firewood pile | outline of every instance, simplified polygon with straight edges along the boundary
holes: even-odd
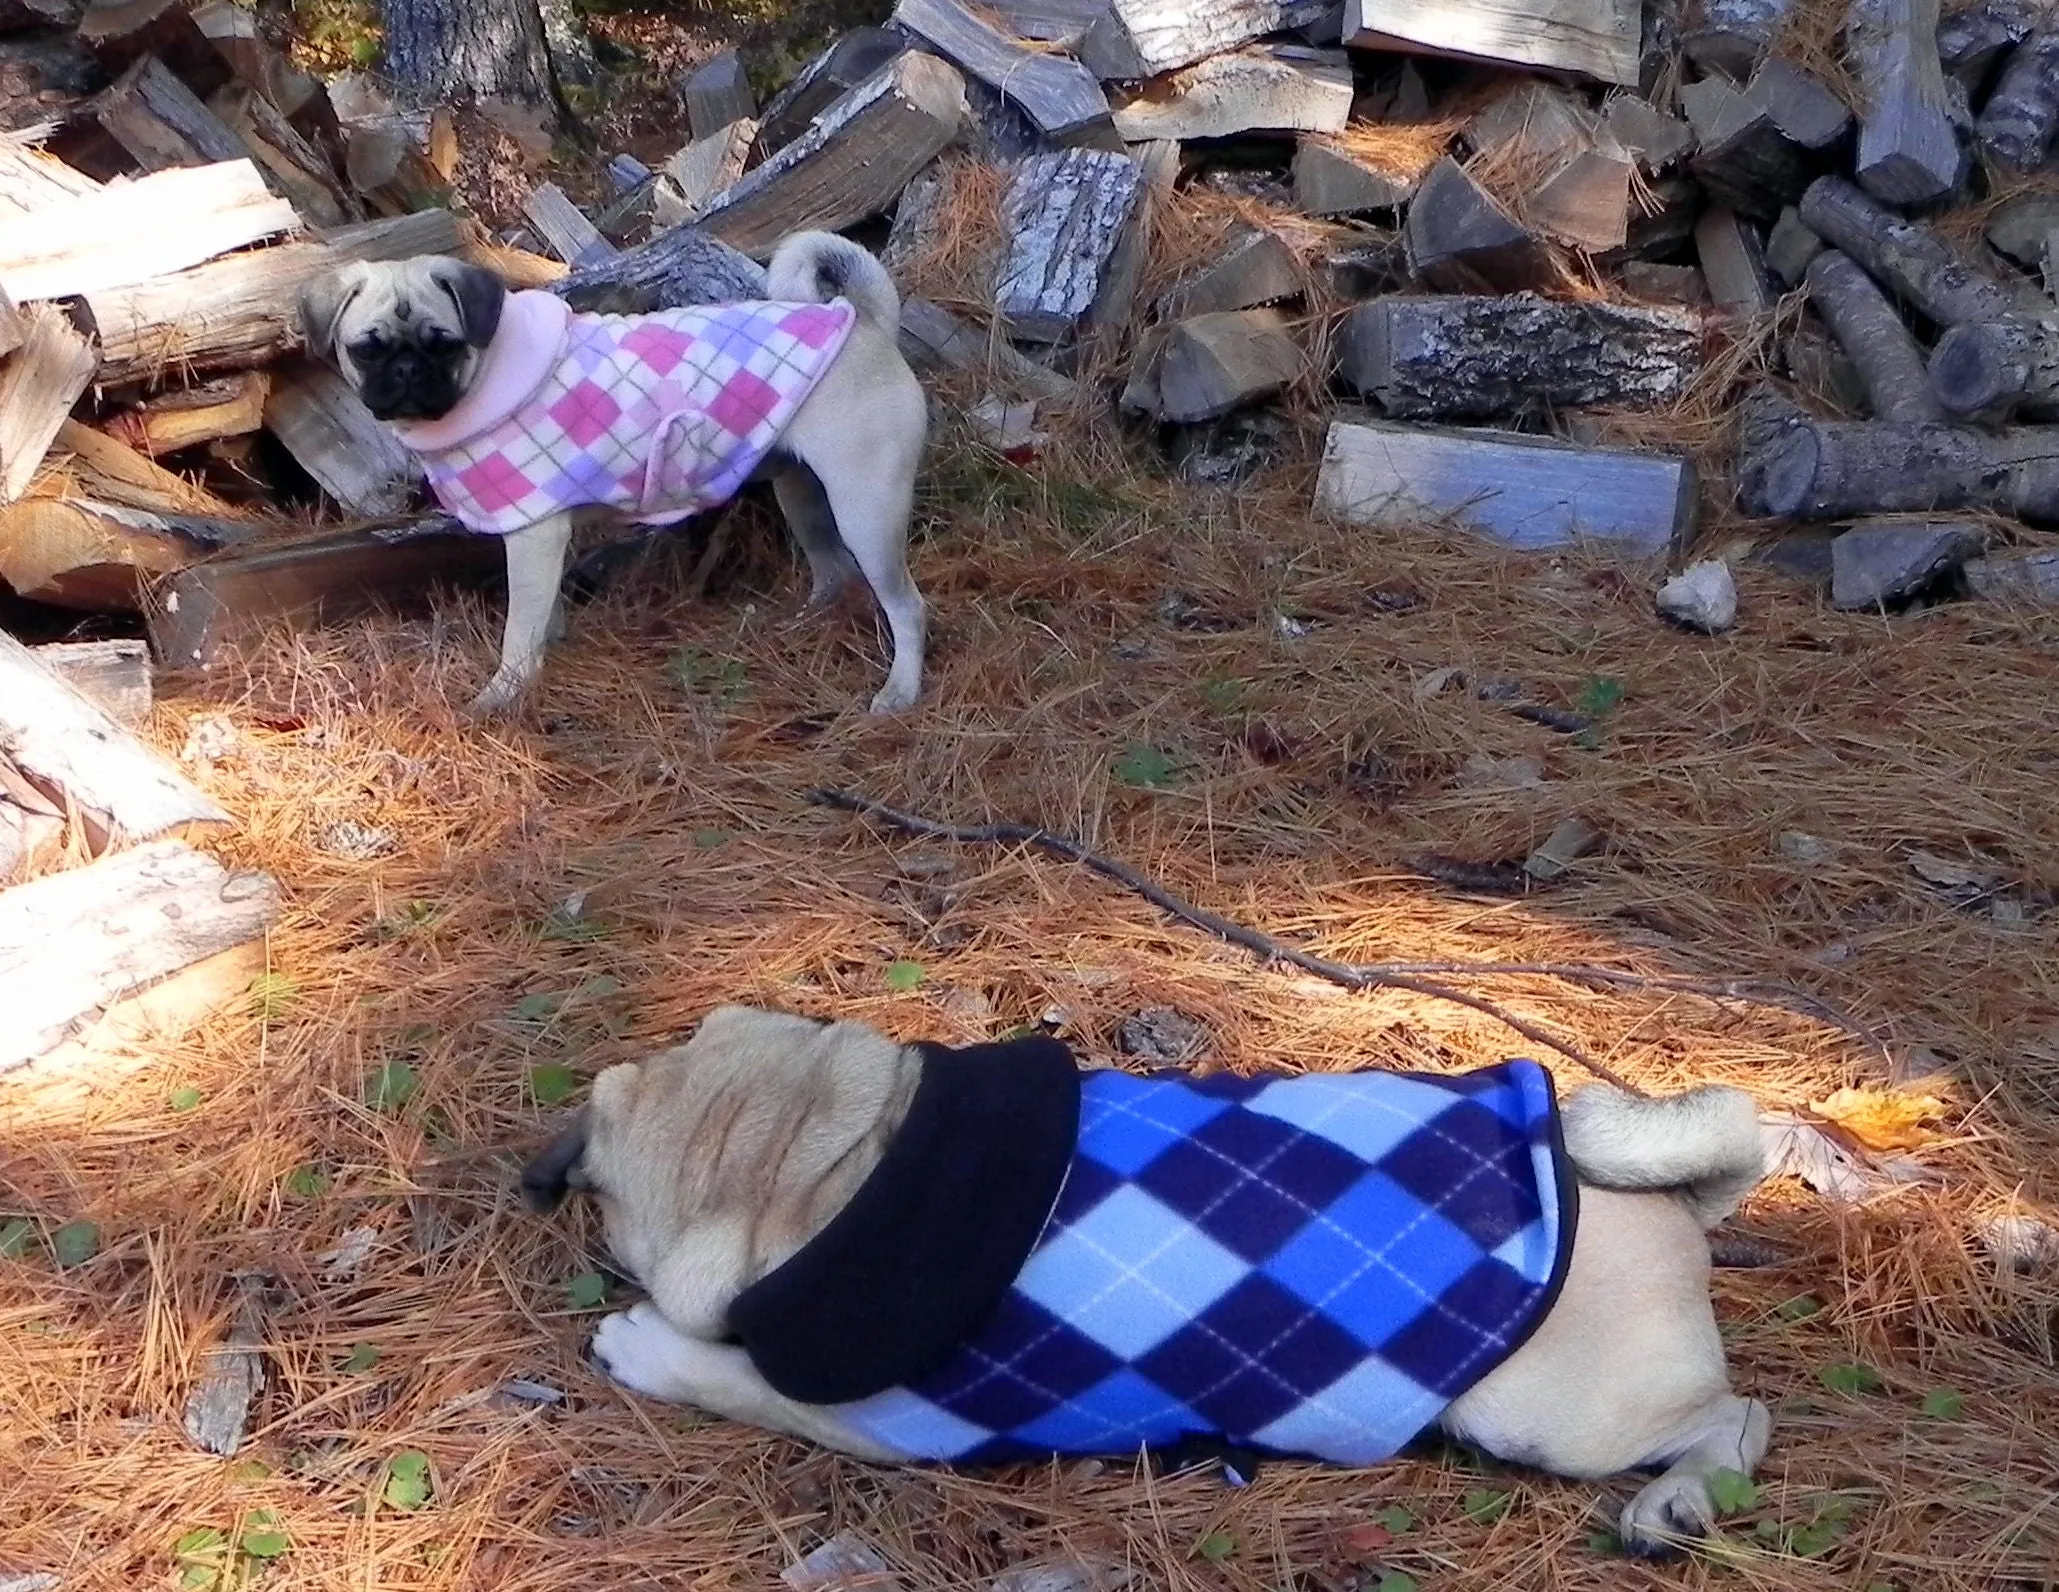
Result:
[[[1937,0],[1852,0],[1827,20],[1813,0],[1523,0],[1486,10],[1445,0],[1238,0],[1205,9],[1167,0],[901,0],[887,25],[847,32],[760,107],[733,51],[685,80],[686,143],[657,169],[618,156],[613,202],[586,211],[550,182],[529,194],[523,228],[494,236],[445,207],[456,142],[446,110],[398,105],[362,73],[322,82],[296,69],[233,0],[0,0],[0,582],[32,602],[144,616],[160,662],[204,664],[237,625],[301,609],[335,613],[497,573],[497,550],[427,512],[413,460],[340,382],[299,351],[291,307],[301,282],[345,260],[456,252],[586,309],[624,312],[753,294],[777,239],[802,226],[848,230],[881,249],[907,285],[902,341],[913,362],[971,381],[975,429],[1018,463],[1031,459],[1045,411],[1153,431],[1189,478],[1228,483],[1265,457],[1266,418],[1320,412],[1327,431],[1314,509],[1361,523],[1454,522],[1520,548],[1599,539],[1634,555],[1673,555],[1713,513],[1851,525],[1823,561],[1841,605],[1892,603],[1961,579],[1979,593],[2051,597],[2059,585],[2052,556],[1985,557],[2000,518],[2059,520],[2049,418],[2059,407],[2059,314],[2045,288],[2059,200],[2035,184],[2059,124],[2059,36],[2027,0],[1981,0],[1940,19]],[[975,167],[995,185],[971,287],[915,291]],[[1242,207],[1164,282],[1153,276],[1201,194]],[[1738,419],[1716,448],[1665,423],[1687,410]]]

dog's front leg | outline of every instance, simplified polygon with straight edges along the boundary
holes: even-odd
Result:
[[[466,709],[470,715],[481,717],[505,712],[517,704],[540,671],[543,653],[556,611],[573,524],[570,514],[557,514],[506,536],[508,603],[499,668]]]

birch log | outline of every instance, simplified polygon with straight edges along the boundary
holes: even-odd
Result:
[[[1806,269],[1805,277],[1811,300],[1851,362],[1876,418],[1897,421],[1941,421],[1946,417],[1926,375],[1923,353],[1892,303],[1866,273],[1842,251],[1831,249],[1818,253]]]
[[[1884,202],[1901,206],[1928,205],[1943,199],[1957,186],[1965,164],[1946,94],[1945,81],[1936,43],[1940,0],[1852,0],[1847,31],[1864,99],[1855,175],[1860,186]]]
[[[1111,263],[1143,196],[1144,181],[1139,163],[1127,156],[1094,150],[1076,149],[1021,161],[1001,207],[1007,246],[996,273],[995,307],[1011,335],[1034,342],[1056,343],[1094,314],[1107,285]]]

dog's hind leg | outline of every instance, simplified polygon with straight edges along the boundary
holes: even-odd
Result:
[[[495,673],[465,710],[478,717],[504,712],[516,704],[540,672],[543,653],[556,611],[573,524],[570,514],[556,514],[505,537],[508,585],[508,609],[503,631],[501,661]]]
[[[1707,1535],[1718,1515],[1711,1484],[1719,1471],[1730,1470],[1749,1478],[1764,1457],[1770,1441],[1771,1421],[1767,1407],[1755,1400],[1727,1394],[1693,1417],[1641,1462],[1640,1468],[1663,1464],[1669,1467],[1633,1497],[1620,1518],[1619,1536],[1630,1551],[1648,1554],[1664,1552],[1682,1542]]]
[[[894,649],[887,679],[869,706],[874,713],[894,713],[912,706],[920,696],[926,639],[926,610],[907,565],[905,538],[912,507],[912,478],[862,480],[838,475],[824,482],[840,535],[886,615]]]
[[[799,618],[813,617],[831,606],[856,572],[854,562],[838,535],[835,517],[820,481],[806,465],[796,462],[781,464],[772,474],[772,485],[780,510],[808,562],[812,588]]]

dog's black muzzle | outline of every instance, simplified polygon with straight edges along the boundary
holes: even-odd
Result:
[[[352,359],[361,375],[360,397],[371,414],[382,421],[433,421],[448,414],[462,396],[458,376],[468,353],[461,345],[447,350],[410,347],[352,350]]]

